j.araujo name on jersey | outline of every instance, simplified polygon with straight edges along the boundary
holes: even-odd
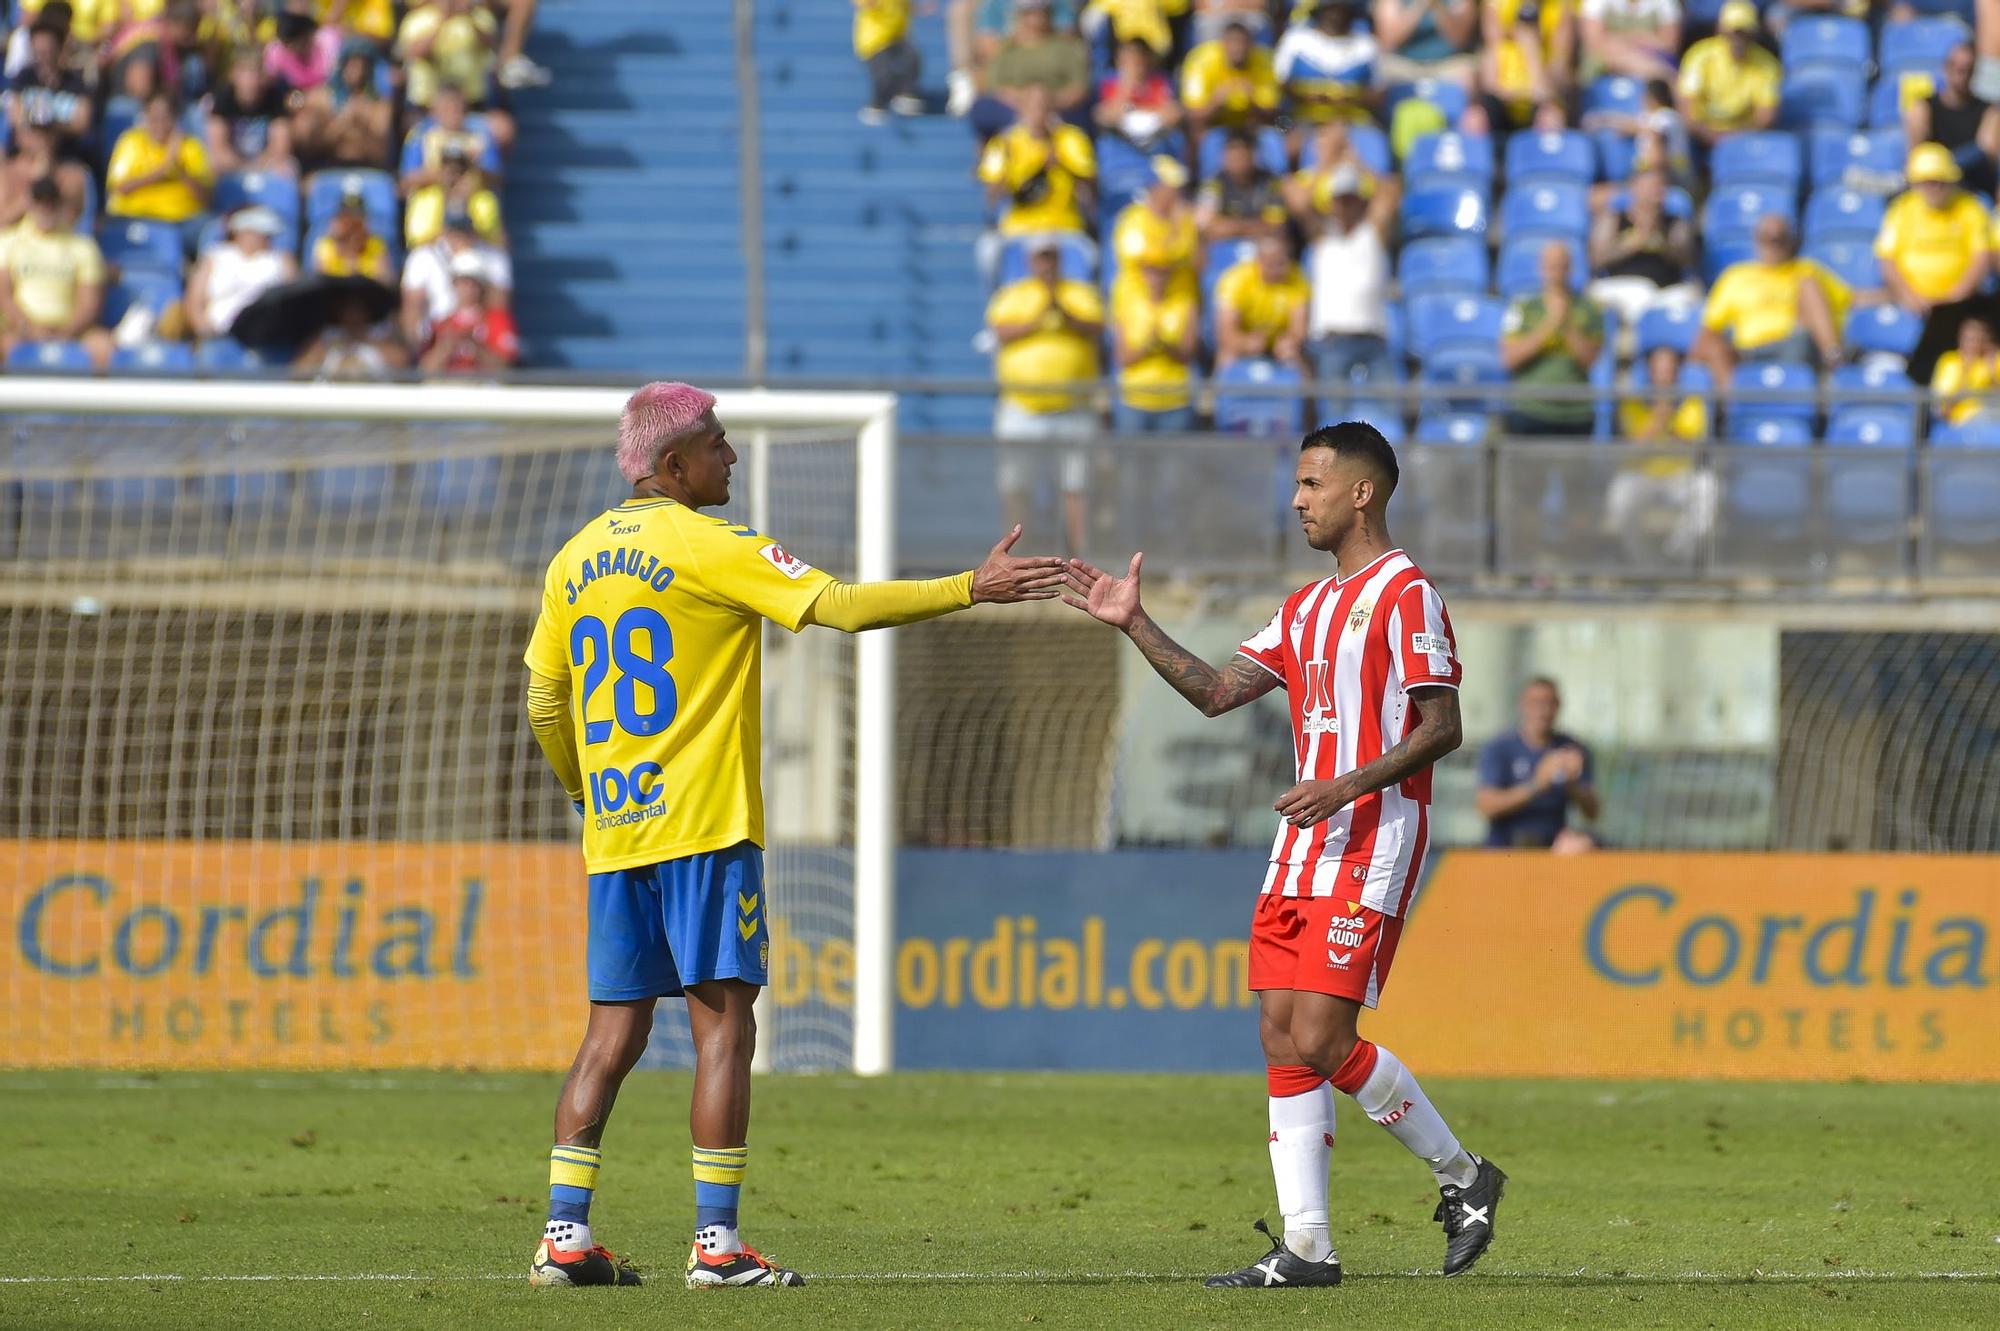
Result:
[[[1295,591],[1261,631],[1241,645],[1242,653],[1284,681],[1291,707],[1297,780],[1329,780],[1368,764],[1404,738],[1418,721],[1407,691],[1428,686],[1457,687],[1463,677],[1444,601],[1419,568],[1401,550],[1392,550],[1347,578],[1329,578]],[[1290,896],[1343,895],[1386,914],[1404,914],[1415,892],[1427,840],[1431,777],[1427,770],[1380,791],[1365,795],[1320,824],[1303,829],[1280,823],[1264,890]]]

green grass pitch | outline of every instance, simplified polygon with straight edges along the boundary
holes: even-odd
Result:
[[[1273,1211],[1259,1078],[1021,1075],[774,1078],[757,1084],[746,1236],[811,1279],[804,1290],[689,1293],[678,1281],[690,1225],[684,1074],[638,1074],[621,1097],[593,1219],[601,1237],[653,1277],[641,1290],[531,1291],[522,1278],[542,1218],[553,1077],[533,1075],[127,1075],[26,1072],[0,1073],[1,1327],[507,1328],[966,1327],[1525,1327],[2000,1327],[2000,1093],[1981,1087],[1432,1082],[1434,1095],[1470,1145],[1493,1155],[1513,1176],[1495,1246],[1475,1273],[1449,1282],[1434,1274],[1443,1248],[1428,1174],[1344,1102],[1335,1156],[1334,1225],[1350,1279],[1337,1291],[1206,1292],[1198,1276],[1262,1255],[1249,1221]]]

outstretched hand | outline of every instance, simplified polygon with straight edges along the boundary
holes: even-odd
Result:
[[[1143,552],[1137,552],[1131,557],[1126,575],[1121,578],[1110,575],[1079,559],[1068,560],[1063,598],[1068,604],[1084,611],[1100,621],[1122,629],[1129,629],[1141,613],[1140,592],[1140,574]]]
[[[1023,528],[1017,523],[992,549],[973,575],[972,599],[975,604],[985,602],[1005,603],[1053,599],[1059,594],[1066,575],[1064,560],[1051,556],[1014,556],[1009,552],[1022,535]]]

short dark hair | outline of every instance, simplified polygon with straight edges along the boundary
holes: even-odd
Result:
[[[1353,420],[1317,428],[1303,437],[1301,452],[1317,448],[1331,449],[1340,458],[1362,458],[1372,466],[1381,476],[1385,498],[1393,494],[1399,479],[1399,465],[1393,448],[1377,428],[1364,421]]]
[[[1254,149],[1258,143],[1256,137],[1250,130],[1239,127],[1232,127],[1225,132],[1225,146],[1239,146]]]
[[[1673,90],[1665,79],[1653,78],[1648,80],[1645,86],[1647,96],[1652,100],[1666,106],[1672,106],[1674,102]]]

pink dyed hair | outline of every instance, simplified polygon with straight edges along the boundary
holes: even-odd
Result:
[[[616,455],[621,474],[635,484],[653,473],[667,444],[715,407],[717,399],[711,394],[684,382],[658,381],[645,385],[631,396],[620,415]]]

